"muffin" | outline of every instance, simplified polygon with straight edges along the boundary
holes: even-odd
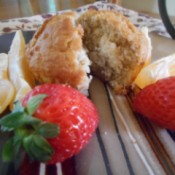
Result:
[[[85,91],[88,89],[91,78],[88,74],[90,73],[90,61],[83,47],[82,39],[83,33],[83,29],[80,24],[77,25],[75,21],[78,15],[74,12],[67,12],[62,14],[53,16],[44,22],[39,29],[38,29],[29,43],[26,47],[26,54],[29,66],[36,80],[40,83],[53,83],[68,84],[73,87],[81,91]]]
[[[145,36],[144,32],[140,31],[130,22],[128,18],[119,13],[112,11],[103,11],[89,10],[80,16],[77,21],[77,24],[81,24],[84,30],[84,34],[83,41],[85,47],[88,51],[88,56],[92,62],[91,69],[94,75],[98,77],[105,82],[109,83],[109,84],[114,90],[116,94],[126,94],[128,89],[129,88],[139,72],[142,68],[148,61],[150,59],[151,53],[150,40],[148,36]]]

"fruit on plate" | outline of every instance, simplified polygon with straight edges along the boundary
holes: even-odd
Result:
[[[0,56],[0,79],[8,79],[8,55],[4,53],[1,53]]]
[[[0,56],[0,114],[4,111],[9,104],[10,104],[14,97],[14,92],[15,92],[14,88],[12,84],[8,79],[8,55],[3,53],[1,53]]]
[[[173,130],[175,130],[175,76],[171,76],[173,77],[170,77],[158,80],[157,82],[146,87],[137,94],[134,100],[133,107],[134,105],[134,110],[139,113],[165,128]]]
[[[34,80],[28,67],[27,61],[25,55],[25,41],[22,33],[19,29],[19,31],[17,31],[14,37],[8,54],[9,58],[9,76],[10,80],[13,84],[15,88],[16,92],[16,94],[14,100],[15,101],[19,99],[21,99],[25,96],[27,92],[29,92],[34,85]]]
[[[95,130],[97,126],[98,122],[98,114],[96,109],[92,102],[84,95],[69,86],[56,84],[42,84],[44,85],[37,86],[30,92],[26,95],[21,104],[20,102],[16,103],[14,110],[12,113],[5,116],[0,120],[0,123],[3,131],[14,131],[14,135],[5,145],[3,151],[3,156],[4,160],[11,160],[15,156],[19,149],[20,145],[24,147],[29,156],[42,162],[46,162],[49,164],[53,164],[57,162],[61,162],[70,157],[78,153],[86,144]]]
[[[11,82],[5,79],[0,79],[0,114],[4,111],[11,102],[13,100],[15,92],[14,88]]]
[[[163,58],[156,61],[151,64],[150,64],[141,70],[134,82],[138,87],[142,89],[146,86],[150,84],[154,83],[158,80],[162,78],[170,77],[171,76],[175,76],[175,68],[174,70],[175,64],[175,54],[173,54]]]

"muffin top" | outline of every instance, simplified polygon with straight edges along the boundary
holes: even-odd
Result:
[[[128,88],[132,83],[136,77],[138,73],[149,59],[150,57],[150,44],[147,38],[143,32],[138,30],[129,20],[128,18],[119,13],[112,11],[103,11],[89,10],[82,15],[78,18],[77,23],[82,25],[84,32],[83,42],[88,52],[87,52],[89,57],[92,62],[92,66],[91,66],[93,74],[109,84],[113,88],[117,94],[126,93]]]

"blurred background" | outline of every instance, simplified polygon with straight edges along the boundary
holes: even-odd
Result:
[[[122,5],[126,7],[126,8],[130,8],[137,11],[148,12],[154,14],[152,15],[157,14],[159,13],[158,5],[158,1],[160,0],[122,0]],[[166,0],[166,3],[168,11],[170,15],[175,16],[175,0]]]
[[[0,0],[0,20],[5,19],[14,18],[18,17],[29,16],[37,14],[50,13],[65,9],[76,8],[80,6],[95,2],[97,0]],[[159,18],[158,1],[160,0],[101,0],[119,4],[120,5],[129,9],[132,9],[141,12],[147,13],[154,16]],[[175,0],[166,0],[167,7],[169,15],[171,16],[175,16]]]
[[[95,0],[0,0],[0,20],[5,19],[20,17],[25,16],[29,16],[37,14],[50,13],[65,9],[76,8],[80,6],[95,2]],[[118,0],[108,0],[111,2],[118,2]]]

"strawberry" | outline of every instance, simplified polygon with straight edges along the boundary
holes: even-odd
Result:
[[[54,84],[45,84],[36,87],[30,92],[27,95],[22,102],[22,106],[19,104],[15,105],[14,112],[4,117],[0,120],[0,123],[5,131],[9,130],[13,130],[15,133],[13,138],[11,142],[13,146],[14,145],[19,142],[25,149],[29,156],[42,162],[46,162],[49,164],[53,164],[57,162],[61,162],[70,157],[78,153],[86,144],[95,130],[97,126],[98,122],[98,114],[96,108],[88,98],[76,90],[69,86]],[[15,155],[19,148],[17,148],[15,152],[12,153],[11,157],[5,156],[6,161]],[[3,152],[8,152],[10,148],[5,148]],[[6,147],[10,147],[8,143],[7,143]]]
[[[147,86],[137,94],[134,100],[133,106],[135,111],[150,119],[151,120],[161,126],[168,129],[175,130],[175,77],[170,77],[168,78],[160,79],[155,83],[148,86]]]

